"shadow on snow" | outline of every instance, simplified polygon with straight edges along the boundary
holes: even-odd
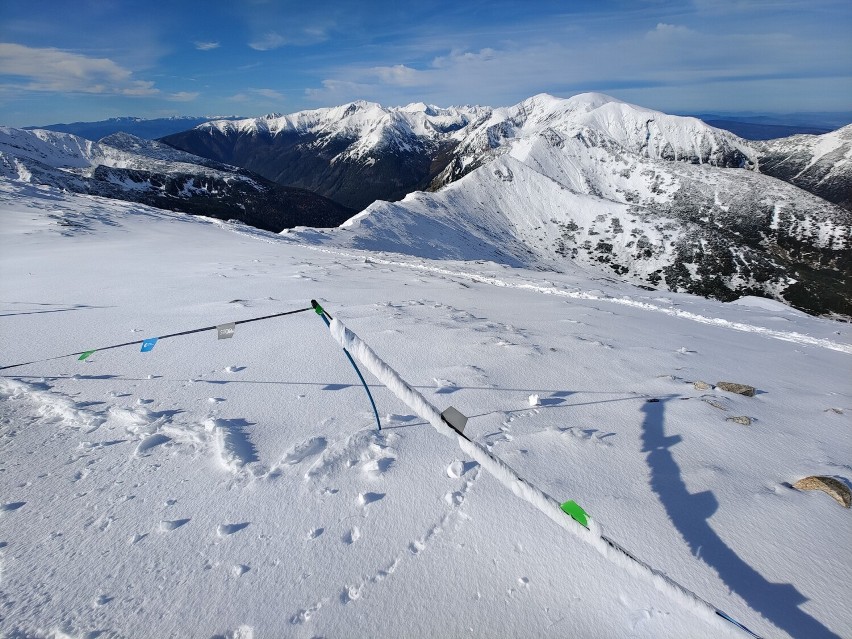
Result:
[[[779,628],[795,637],[824,638],[838,638],[836,634],[798,607],[807,600],[792,584],[774,583],[770,582],[742,559],[719,536],[710,525],[708,520],[720,506],[712,492],[689,493],[670,448],[683,441],[679,435],[666,436],[665,431],[665,403],[675,397],[662,397],[659,402],[643,404],[642,443],[651,476],[650,482],[652,490],[657,494],[668,516],[694,555],[715,570],[727,587],[745,600],[750,607]]]

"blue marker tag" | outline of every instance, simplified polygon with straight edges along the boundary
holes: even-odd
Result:
[[[148,352],[152,350],[156,344],[159,338],[155,337],[153,338],[149,338],[144,340],[141,347],[141,352]]]

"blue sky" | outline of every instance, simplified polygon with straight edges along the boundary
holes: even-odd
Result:
[[[564,97],[586,91],[603,92],[634,103],[670,112],[745,111],[852,111],[852,3],[847,0],[558,0],[348,1],[230,0],[226,1],[2,0],[0,27],[0,124],[20,126],[101,119],[118,116],[218,115],[235,114],[249,116],[330,106],[361,98],[389,106],[421,101],[442,106],[457,104],[511,105],[542,91]]]

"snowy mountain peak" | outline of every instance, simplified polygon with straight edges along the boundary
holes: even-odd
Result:
[[[852,210],[852,124],[832,132],[821,135],[799,135],[754,144],[760,150],[760,171],[769,175],[783,179],[812,192],[830,201]]]

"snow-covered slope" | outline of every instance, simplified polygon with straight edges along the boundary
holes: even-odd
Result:
[[[612,540],[765,637],[843,637],[852,625],[848,600],[849,511],[824,494],[790,489],[803,475],[828,475],[849,486],[852,337],[849,325],[807,316],[768,300],[744,299],[735,305],[669,292],[646,292],[571,269],[562,274],[299,244],[283,236],[129,203],[0,180],[0,366],[309,307],[316,297],[438,408],[453,405],[470,417],[465,432],[539,489],[582,505]],[[586,545],[508,491],[456,445],[430,428],[365,371],[384,426],[377,433],[370,403],[339,347],[314,312],[237,325],[233,339],[217,340],[214,330],[162,340],[147,354],[132,346],[5,369],[0,383],[0,636],[44,639],[102,637],[612,637],[700,639],[737,636],[732,625],[709,625],[690,609]],[[753,398],[693,385],[700,380],[745,382],[759,389]],[[530,170],[508,156],[500,167]]]
[[[573,261],[612,276],[646,286],[663,286],[728,300],[744,294],[759,294],[784,299],[812,312],[852,313],[852,301],[845,283],[852,230],[852,214],[781,181],[747,171],[701,166],[647,158],[623,148],[617,141],[595,129],[583,128],[567,133],[528,124],[528,131],[518,131],[498,146],[499,155],[436,193],[414,193],[399,203],[377,202],[323,240],[337,245],[386,250],[415,255],[438,255],[452,259],[485,259],[528,268],[564,269]],[[301,235],[311,242],[316,236],[310,232]]]
[[[602,94],[584,93],[564,100],[545,94],[535,96],[513,107],[494,110],[489,118],[468,128],[464,139],[454,153],[453,161],[435,181],[433,186],[439,186],[459,178],[469,171],[482,165],[495,156],[507,152],[515,141],[537,136],[573,137],[579,133],[589,131],[614,142],[627,152],[646,158],[680,161],[724,167],[751,167],[755,153],[746,143],[729,132],[714,128],[695,118],[673,116],[626,103]]]
[[[117,133],[95,142],[72,135],[43,130],[27,131],[0,126],[0,178],[58,187],[72,191],[140,202],[163,208],[227,219],[237,219],[261,228],[277,231],[297,224],[309,224],[317,226],[335,226],[351,215],[351,211],[313,193],[279,186],[247,171],[182,152],[162,143],[143,139],[124,133]]]
[[[800,135],[759,143],[753,143],[760,152],[760,171],[796,185],[830,201],[852,210],[852,124],[835,131],[822,135]]]
[[[224,120],[213,121],[199,125],[196,129],[202,134],[217,131],[223,133],[283,135],[315,136],[317,145],[331,145],[340,140],[353,141],[332,158],[332,162],[350,159],[360,159],[371,154],[392,150],[406,150],[411,143],[419,145],[452,136],[488,113],[490,109],[479,107],[453,107],[445,109],[420,103],[411,104],[405,107],[387,108],[372,102],[356,101],[340,106],[299,112],[288,115],[271,114],[264,117],[232,121]]]
[[[354,208],[363,208],[377,199],[397,199],[414,190],[425,188],[446,162],[443,158],[455,145],[470,125],[488,116],[492,110],[482,107],[456,107],[445,109],[418,103],[403,107],[389,108],[371,102],[357,101],[345,105],[284,115],[274,114],[259,118],[233,121],[215,121],[201,125],[195,129],[163,138],[168,144],[199,155],[245,167],[281,184],[309,189]]]
[[[508,108],[458,107],[443,109],[418,103],[390,109],[374,103],[355,102],[338,107],[235,121],[215,121],[164,139],[171,145],[210,158],[247,167],[279,183],[307,188],[352,206],[363,208],[376,199],[396,200],[431,183],[434,189],[458,178],[507,150],[509,140],[549,132],[570,136],[579,130],[590,129],[611,139],[630,152],[645,157],[729,167],[752,167],[755,152],[745,141],[694,118],[677,117],[629,104],[601,94],[587,93],[564,99],[542,94]]]

